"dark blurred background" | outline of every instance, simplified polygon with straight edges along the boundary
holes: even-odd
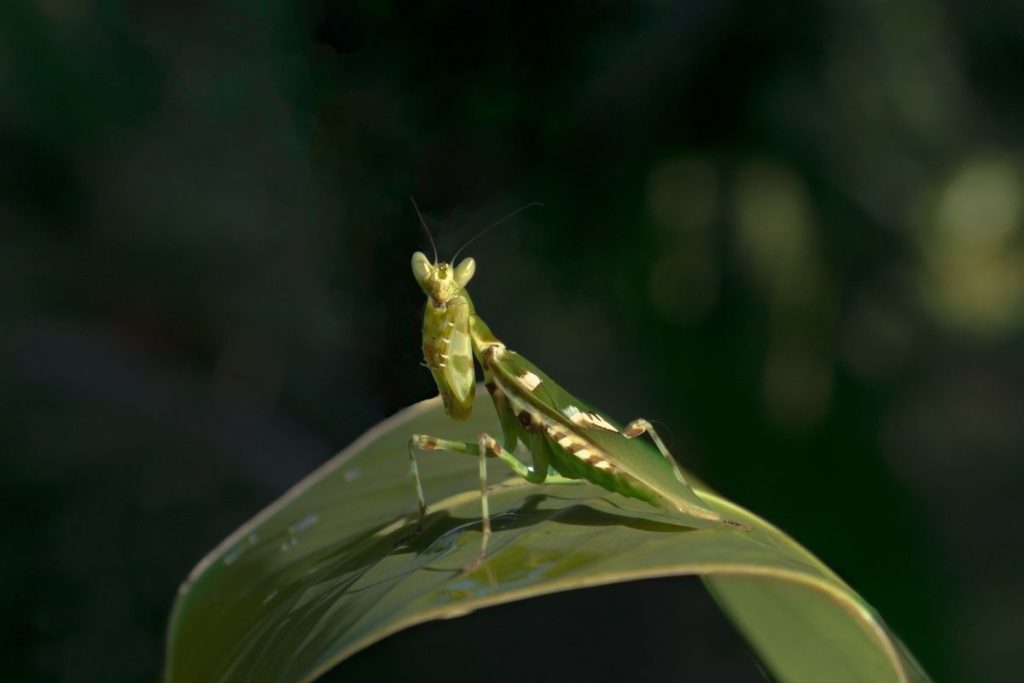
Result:
[[[1024,10],[1016,0],[762,3],[721,0],[546,3],[223,1],[158,5],[99,0],[15,0],[0,4],[0,356],[3,666],[6,680],[154,681],[161,665],[163,631],[178,582],[218,540],[363,431],[400,408],[435,393],[418,351],[422,298],[407,265],[412,251],[429,249],[407,197],[414,196],[435,228],[442,257],[518,205],[543,201],[474,243],[476,305],[498,334],[573,391],[624,421],[641,415],[665,424],[674,453],[719,490],[781,526],[829,563],[877,608],[938,681],[1024,680],[1022,469],[1024,374]]]

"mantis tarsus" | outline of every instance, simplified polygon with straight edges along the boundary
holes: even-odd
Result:
[[[491,531],[487,485],[487,457],[497,457],[518,475],[531,483],[577,483],[585,479],[610,491],[688,516],[746,530],[746,526],[723,518],[698,497],[649,421],[635,418],[624,429],[567,392],[533,364],[501,343],[477,313],[465,287],[475,273],[475,260],[467,257],[457,265],[431,260],[418,251],[412,257],[412,273],[427,296],[423,327],[423,349],[425,361],[438,387],[446,413],[454,419],[466,419],[471,412],[476,382],[474,356],[483,370],[485,382],[498,416],[504,438],[501,443],[488,433],[481,434],[477,442],[464,442],[417,434],[409,439],[409,455],[419,503],[419,529],[427,510],[415,452],[439,450],[478,456],[481,493],[482,535],[479,552],[465,570],[472,570],[484,560]],[[527,466],[512,454],[519,442],[532,454],[532,466]],[[647,433],[657,449],[634,438]]]

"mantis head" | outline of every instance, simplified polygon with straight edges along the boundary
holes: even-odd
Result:
[[[412,258],[411,264],[414,277],[425,293],[437,307],[444,308],[450,300],[459,295],[475,273],[475,260],[471,258],[464,259],[456,266],[445,262],[431,263],[422,252],[415,252]]]

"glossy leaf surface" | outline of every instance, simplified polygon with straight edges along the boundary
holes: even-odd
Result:
[[[478,549],[480,537],[477,459],[445,453],[424,453],[420,466],[430,510],[424,531],[407,547],[394,548],[415,526],[415,497],[409,476],[406,443],[412,432],[472,440],[483,430],[497,435],[497,423],[486,392],[480,391],[472,419],[458,424],[445,417],[437,399],[417,404],[377,426],[225,540],[198,565],[180,591],[170,622],[165,679],[170,683],[193,681],[309,681],[355,652],[396,631],[421,622],[461,615],[486,606],[558,591],[652,577],[700,575],[779,681],[922,681],[928,679],[871,608],[815,557],[765,521],[705,490],[697,491],[725,516],[750,525],[748,533],[687,519],[685,527],[672,515],[588,484],[538,487],[512,478],[499,462],[491,461],[493,535],[487,562],[468,576],[460,571]]]

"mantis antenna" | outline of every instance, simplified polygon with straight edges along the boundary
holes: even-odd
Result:
[[[434,264],[436,265],[438,261],[438,254],[436,244],[428,227],[413,197],[410,194],[409,198],[413,205],[419,219],[420,223],[424,230],[432,246],[434,254]]]
[[[451,262],[454,263],[461,252],[463,250],[478,238],[525,210],[534,207],[544,207],[543,203],[539,202],[532,202],[515,210],[479,232],[462,245],[451,259]]]

